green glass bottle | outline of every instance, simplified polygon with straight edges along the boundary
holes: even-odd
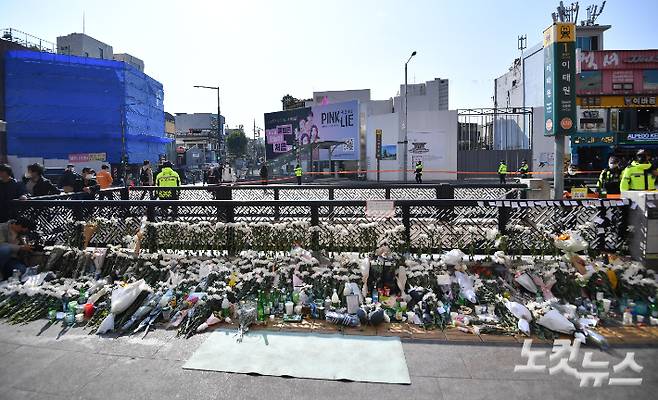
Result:
[[[264,321],[265,319],[264,304],[264,299],[262,291],[259,290],[258,294],[257,305],[257,317],[258,321]]]
[[[658,318],[658,306],[656,303],[656,298],[654,297],[649,297],[648,301],[649,299],[648,313],[651,317]]]

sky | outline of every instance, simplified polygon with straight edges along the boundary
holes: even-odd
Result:
[[[300,98],[311,98],[314,91],[370,88],[372,99],[385,99],[395,96],[404,80],[404,63],[413,50],[418,54],[409,64],[409,83],[419,83],[439,77],[450,79],[449,108],[492,107],[493,79],[505,73],[518,55],[517,35],[527,35],[529,47],[540,42],[542,30],[551,24],[551,14],[560,1],[546,0],[277,0],[178,0],[47,0],[0,0],[0,28],[12,27],[53,42],[59,36],[82,31],[84,14],[86,34],[113,46],[115,53],[127,52],[145,61],[145,72],[163,84],[165,93],[165,112],[216,112],[216,92],[197,88],[193,85],[219,86],[221,91],[221,110],[230,128],[243,124],[250,133],[254,124],[263,127],[263,113],[280,110],[282,97],[287,94]],[[658,49],[657,0],[609,0],[597,23],[613,25],[604,38],[605,49]],[[586,6],[600,2],[581,1],[579,20],[586,16]]]

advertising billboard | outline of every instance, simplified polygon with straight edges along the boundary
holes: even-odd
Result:
[[[266,149],[266,156],[269,161],[293,150],[293,146],[308,149],[308,144],[319,144],[318,149],[313,151],[313,160],[329,160],[329,149],[321,148],[322,143],[331,142],[335,144],[332,148],[331,160],[356,160],[360,159],[359,146],[359,112],[358,101],[346,102],[314,106],[264,114]]]

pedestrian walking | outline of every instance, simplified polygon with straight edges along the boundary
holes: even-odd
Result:
[[[508,172],[507,167],[505,160],[501,160],[499,164],[498,171],[499,180],[500,184],[505,184],[506,182],[506,176]]]
[[[266,185],[268,184],[268,169],[265,163],[263,163],[260,169],[260,176],[261,184]]]
[[[656,171],[651,162],[651,156],[649,152],[641,148],[636,154],[635,160],[622,172],[620,186],[620,191],[651,190],[655,190],[655,179]]]
[[[296,177],[297,183],[297,185],[301,185],[302,184],[302,180],[303,172],[302,167],[298,164],[297,164],[294,170],[294,173]]]
[[[23,179],[25,190],[29,196],[34,197],[59,194],[60,190],[49,180],[43,176],[44,168],[40,163],[29,164],[26,174]]]
[[[422,182],[423,166],[422,161],[418,161],[416,164],[415,169],[415,177],[416,183],[422,184]]]
[[[153,170],[152,169],[151,164],[149,160],[144,160],[142,167],[140,167],[139,176],[140,186],[154,186]],[[145,197],[148,192],[151,200],[154,198],[152,191],[144,189],[140,198],[142,201]]]

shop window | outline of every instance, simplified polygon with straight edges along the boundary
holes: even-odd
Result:
[[[654,109],[637,109],[637,130],[642,131],[654,131],[658,130],[658,111]]]
[[[638,122],[637,113],[637,109],[629,108],[631,109],[619,109],[619,131],[630,131],[637,130]]]

